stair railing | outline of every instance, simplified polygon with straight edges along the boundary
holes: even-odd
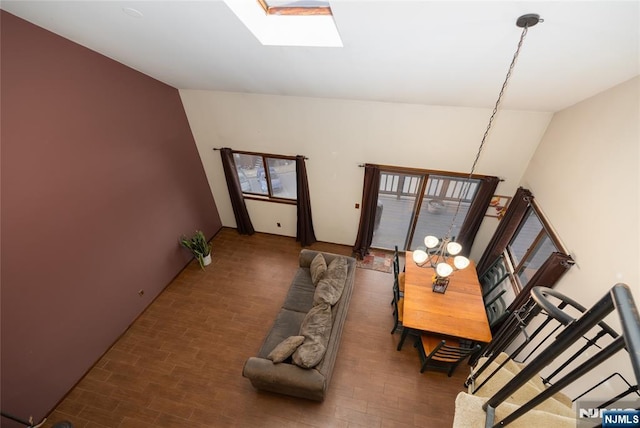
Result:
[[[488,361],[466,380],[468,385],[473,383],[478,376],[500,352],[514,342],[516,338],[524,333],[526,339],[511,355],[517,355],[548,325],[552,319],[558,321],[564,328],[555,336],[558,326],[543,340],[552,339],[550,344],[542,350],[516,375],[490,398],[483,406],[486,413],[485,427],[506,426],[590,371],[622,349],[626,349],[636,378],[636,382],[640,383],[640,318],[629,287],[624,284],[617,284],[591,308],[587,310],[565,296],[545,287],[534,287],[531,292],[531,301],[524,305],[520,313],[510,318],[492,343],[483,352]],[[545,378],[545,382],[550,386],[494,425],[495,409],[516,391],[582,338],[586,339],[587,343],[557,370]],[[566,369],[587,347],[596,347],[600,350],[591,358],[556,380],[551,384],[551,378],[557,377],[562,369]],[[604,317],[616,310],[622,326],[621,336],[603,322]],[[542,313],[548,318],[529,336],[524,329],[534,317]],[[584,313],[576,320],[564,310],[568,305]],[[595,326],[601,329],[591,340],[585,336]],[[597,343],[599,339],[608,336],[613,340],[606,345],[601,346]],[[634,392],[638,394],[638,387],[629,384],[629,389],[617,397]],[[563,302],[557,307],[549,300],[548,296],[556,297]],[[485,382],[474,389],[477,391]]]
[[[524,363],[541,348],[551,342],[558,331],[569,322],[570,317],[559,320],[545,312],[531,297],[520,310],[513,314],[511,318],[500,330],[494,339],[480,354],[486,358],[486,363],[477,368],[468,378],[465,385],[471,387],[474,393],[478,392],[487,382],[507,364],[508,360],[503,361],[494,371],[489,374],[482,383],[476,386],[475,381],[507,347],[515,346],[514,342],[524,336],[522,343],[510,352],[510,359],[520,363]],[[579,356],[591,346],[602,349],[598,341],[607,335],[614,340],[618,335],[615,331],[603,322],[597,324],[601,330],[592,338],[584,337],[586,344],[555,371],[541,380],[546,384],[551,384],[551,379],[572,363]],[[573,300],[548,288],[546,294],[556,297],[560,302],[557,306],[558,310],[564,311],[568,308],[572,308],[577,312],[584,313],[587,309]],[[526,328],[533,319],[544,315],[544,319],[533,332],[527,333]],[[527,355],[521,356],[530,344],[532,349],[529,350]],[[554,328],[552,322],[557,322]],[[541,336],[546,332],[546,336]]]

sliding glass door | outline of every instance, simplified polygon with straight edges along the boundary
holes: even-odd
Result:
[[[412,250],[423,245],[425,235],[433,235],[441,238],[447,235],[454,215],[456,219],[450,235],[456,237],[467,215],[470,206],[479,187],[479,180],[444,174],[413,173],[381,170],[381,176],[375,227],[372,244],[373,248],[392,249],[397,245],[400,250]]]
[[[459,232],[460,228],[466,217],[479,185],[479,180],[441,175],[428,175],[427,183],[417,215],[413,232],[410,240],[411,244],[407,249],[412,250],[424,245],[424,236],[431,235],[441,238],[450,233],[451,237],[455,238]],[[455,220],[451,232],[449,229],[455,216]]]
[[[415,211],[418,199],[422,192],[424,176],[414,174],[394,173],[381,171],[380,184],[372,245],[373,248],[392,249],[397,245],[400,250],[404,250],[407,242],[407,231],[412,230],[412,226],[415,215]]]

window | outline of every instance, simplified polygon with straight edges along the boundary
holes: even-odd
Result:
[[[280,15],[300,15],[304,16],[311,15],[333,15],[328,1],[307,0],[305,1],[278,0],[258,0],[258,2],[263,9],[267,14]]]
[[[236,166],[236,170],[244,197],[263,200],[271,200],[276,202],[295,203],[297,198],[295,157],[245,152],[234,152],[234,159]]]
[[[224,0],[225,3],[247,28],[263,45],[274,46],[343,47],[329,3],[325,1],[292,1],[270,0]]]
[[[441,238],[446,235],[455,214],[456,222],[451,232],[454,237],[458,234],[480,185],[480,179],[466,177],[461,174],[401,168],[397,167],[393,169],[381,168],[380,183],[372,244],[373,248],[393,249],[395,245],[402,249],[415,249],[424,245],[423,240],[426,235],[433,235]]]
[[[529,281],[551,254],[555,252],[563,252],[561,244],[555,235],[550,230],[542,219],[543,217],[534,204],[529,207],[523,220],[520,224],[515,234],[506,248],[506,254],[510,262],[513,273],[520,289],[524,288]]]

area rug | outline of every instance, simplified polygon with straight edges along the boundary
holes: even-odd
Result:
[[[365,256],[362,260],[357,260],[356,265],[358,268],[369,269],[388,273],[392,273],[393,254],[379,251],[370,250],[369,254]]]

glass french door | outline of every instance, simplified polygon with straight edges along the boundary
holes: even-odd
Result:
[[[479,187],[479,180],[443,174],[436,175],[432,174],[407,173],[381,170],[381,176],[372,247],[392,250],[396,246],[401,250],[413,250],[424,245],[423,240],[426,235],[432,235],[442,238],[448,233],[454,216],[455,221],[450,232],[452,237],[456,236],[467,215],[470,206]]]

